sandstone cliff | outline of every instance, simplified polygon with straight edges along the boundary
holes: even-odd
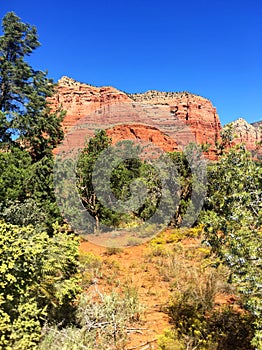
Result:
[[[215,158],[214,146],[219,137],[221,126],[216,110],[210,101],[202,97],[186,92],[168,92],[150,91],[139,94],[127,94],[112,87],[96,87],[78,82],[68,77],[63,77],[58,81],[57,92],[50,101],[54,107],[62,106],[67,113],[63,123],[65,133],[74,131],[70,142],[74,144],[83,144],[80,140],[87,136],[91,136],[95,129],[103,128],[107,129],[114,142],[124,139],[134,139],[152,142],[159,147],[166,151],[178,150],[191,141],[210,146],[207,156],[211,159]]]
[[[214,145],[220,136],[221,124],[216,109],[209,100],[200,96],[192,94],[188,92],[161,92],[152,90],[141,94],[129,94],[128,96],[135,101],[143,104],[157,106],[166,106],[169,110],[169,115],[166,117],[170,120],[176,119],[178,121],[183,121],[185,133],[181,132],[182,133],[178,136],[183,139],[185,144],[189,141],[193,141],[199,144],[205,144],[211,146],[207,154],[211,159],[215,157]],[[188,139],[188,128],[193,135],[193,138]]]
[[[257,152],[258,151],[260,153],[258,149],[258,144],[261,140],[261,135],[262,137],[260,126],[262,122],[258,122],[256,123],[250,124],[245,120],[242,118],[240,118],[235,121],[231,123],[230,123],[233,127],[234,144],[244,143],[245,144],[247,149],[253,152]]]
[[[69,130],[83,117],[95,111],[112,104],[130,101],[130,98],[124,93],[112,87],[96,87],[86,84],[78,82],[73,79],[64,76],[58,81],[57,92],[50,100],[52,105],[56,108],[61,105],[67,113],[63,122],[63,126],[65,133]]]

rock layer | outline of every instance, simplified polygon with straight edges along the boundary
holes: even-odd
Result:
[[[63,128],[66,133],[74,131],[72,137],[76,139],[73,143],[78,144],[77,139],[86,136],[91,136],[95,129],[107,129],[114,142],[124,139],[141,139],[154,143],[166,151],[170,151],[180,149],[191,141],[201,144],[206,144],[210,146],[207,156],[211,159],[216,158],[214,146],[219,137],[221,126],[217,112],[208,99],[186,92],[168,92],[150,91],[140,94],[127,94],[112,87],[96,87],[78,82],[67,77],[63,77],[58,82],[57,93],[49,100],[54,108],[61,106],[67,113],[63,123]]]
[[[112,128],[107,130],[107,135],[112,139],[112,143],[114,144],[122,140],[126,139],[136,141],[143,141],[147,142],[152,143],[157,147],[166,152],[178,151],[180,149],[177,143],[174,139],[160,131],[159,129],[145,125],[137,124],[127,124],[123,125],[118,125]]]
[[[64,76],[58,81],[57,92],[50,100],[51,104],[54,108],[58,108],[60,105],[67,113],[63,122],[63,127],[65,132],[69,131],[80,119],[97,110],[102,109],[106,109],[107,106],[118,103],[129,102],[130,98],[124,93],[112,87],[96,87],[86,84],[78,82],[70,78]]]
[[[250,124],[245,120],[242,118],[240,118],[235,121],[231,123],[230,123],[233,127],[234,144],[238,144],[242,143],[245,144],[247,149],[252,152],[257,153],[261,153],[261,150],[259,150],[258,144],[261,140],[261,136],[262,136],[260,127],[261,123],[261,122]]]
[[[179,136],[185,146],[189,140],[201,145],[209,145],[209,150],[206,155],[213,160],[216,156],[214,147],[220,136],[221,124],[216,109],[209,100],[200,96],[192,94],[188,92],[161,92],[152,90],[141,94],[129,94],[128,96],[135,101],[146,105],[161,106],[165,106],[169,111],[169,115],[167,117],[169,121],[176,120],[176,123],[183,122],[184,129],[185,133],[181,132]],[[191,134],[190,139],[188,136],[189,129]]]
[[[220,121],[216,109],[208,99],[188,92],[170,92],[148,91],[144,93],[127,94],[112,87],[97,87],[79,82],[67,77],[63,77],[58,81],[57,92],[50,100],[51,104],[54,108],[61,106],[67,113],[63,122],[63,128],[66,134],[74,129],[71,142],[76,145],[82,144],[78,138],[91,137],[96,129],[107,129],[107,133],[112,139],[113,143],[124,139],[141,140],[151,142],[165,151],[172,151],[181,149],[191,141],[210,147],[205,156],[211,159],[216,159],[215,143],[219,140],[221,128]],[[258,142],[261,141],[261,122],[250,124],[241,118],[232,123],[235,138],[234,144],[242,143],[246,144],[247,150],[256,151]]]

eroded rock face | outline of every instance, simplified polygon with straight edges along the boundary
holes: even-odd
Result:
[[[51,104],[56,108],[61,106],[67,113],[63,122],[63,127],[65,132],[69,131],[80,119],[97,110],[102,109],[106,110],[107,106],[117,103],[121,103],[130,101],[130,98],[124,93],[112,87],[96,87],[78,82],[73,79],[67,77],[63,77],[58,81],[57,92],[50,100]]]
[[[177,143],[174,139],[160,131],[159,129],[145,125],[137,124],[127,124],[123,125],[118,125],[112,128],[107,130],[107,135],[112,139],[112,143],[114,144],[122,140],[129,139],[127,140],[140,141],[138,140],[151,142],[162,150],[166,152],[178,151],[180,149]]]
[[[200,144],[210,145],[209,151],[205,154],[211,159],[216,159],[214,144],[219,138],[221,126],[216,110],[210,101],[202,97],[186,92],[168,92],[150,91],[140,94],[127,94],[112,87],[96,87],[78,82],[68,77],[62,77],[58,82],[57,93],[49,100],[54,107],[62,106],[67,113],[63,123],[64,131],[68,133],[75,129],[71,138],[73,143],[80,144],[79,138],[83,138],[85,134],[90,137],[96,129],[108,129],[108,134],[112,139],[114,143],[122,139],[141,139],[154,143],[166,151],[171,151],[181,149],[191,141]]]
[[[250,124],[256,128],[261,129],[262,125],[262,121],[259,121],[257,122],[252,123]]]
[[[211,160],[216,158],[214,145],[220,136],[221,124],[215,107],[213,107],[210,101],[202,97],[186,92],[169,92],[149,91],[142,94],[129,94],[128,96],[135,101],[148,105],[159,106],[166,106],[169,110],[168,120],[173,120],[175,119],[185,125],[185,133],[181,132],[179,136],[183,141],[184,145],[189,141],[188,136],[188,130],[189,128],[193,136],[189,140],[201,144],[209,145],[209,150],[206,154]]]
[[[244,143],[249,151],[252,151],[261,153],[261,151],[259,152],[258,148],[258,144],[261,140],[262,134],[261,135],[261,130],[260,128],[261,122],[253,123],[255,124],[250,124],[245,120],[242,118],[240,118],[230,124],[234,127],[233,128],[234,144]]]

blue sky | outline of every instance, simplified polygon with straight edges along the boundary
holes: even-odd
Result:
[[[35,69],[48,70],[50,76],[56,81],[63,75],[97,86],[110,85],[127,92],[141,92],[153,89],[163,91],[189,91],[209,98],[218,111],[222,124],[241,117],[251,122],[262,119],[262,0],[225,0],[215,1],[211,0],[185,1],[163,0],[101,1],[77,0],[73,1],[49,0],[42,1],[24,0],[1,0],[0,9],[1,19],[7,11],[13,11],[25,22],[36,25],[42,46],[36,50],[30,58],[30,62]]]

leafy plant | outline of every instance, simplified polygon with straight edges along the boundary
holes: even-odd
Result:
[[[187,349],[181,340],[178,339],[178,335],[176,331],[171,329],[166,329],[163,333],[163,334],[159,336],[158,341],[158,345],[160,350],[185,350]]]
[[[245,306],[255,317],[254,324],[257,330],[254,338],[252,344],[260,348],[262,347],[261,318],[262,320],[262,291],[261,286],[262,280],[261,267],[262,263],[261,259],[262,253],[261,234],[262,212],[262,169],[261,165],[253,161],[250,154],[242,147],[232,149],[223,155],[219,161],[210,168],[209,175],[209,194],[204,219],[207,242],[229,268],[231,272],[230,281],[236,284],[240,293],[244,296]]]
[[[66,322],[72,319],[74,307],[73,303],[79,290],[77,273],[78,241],[72,236],[68,236],[55,229],[54,234],[51,238],[44,232],[37,232],[31,227],[21,227],[8,224],[0,223],[0,254],[1,258],[0,269],[1,273],[0,278],[0,346],[6,349],[35,349],[40,338],[41,326],[45,319],[58,322]]]
[[[57,221],[61,223],[62,219],[57,205],[54,191],[53,176],[53,156],[49,155],[36,162],[33,161],[29,153],[14,146],[4,151],[0,152],[0,217],[9,223],[17,225],[24,226],[31,224],[35,226],[39,229],[46,230],[51,234],[53,230],[52,225]]]

